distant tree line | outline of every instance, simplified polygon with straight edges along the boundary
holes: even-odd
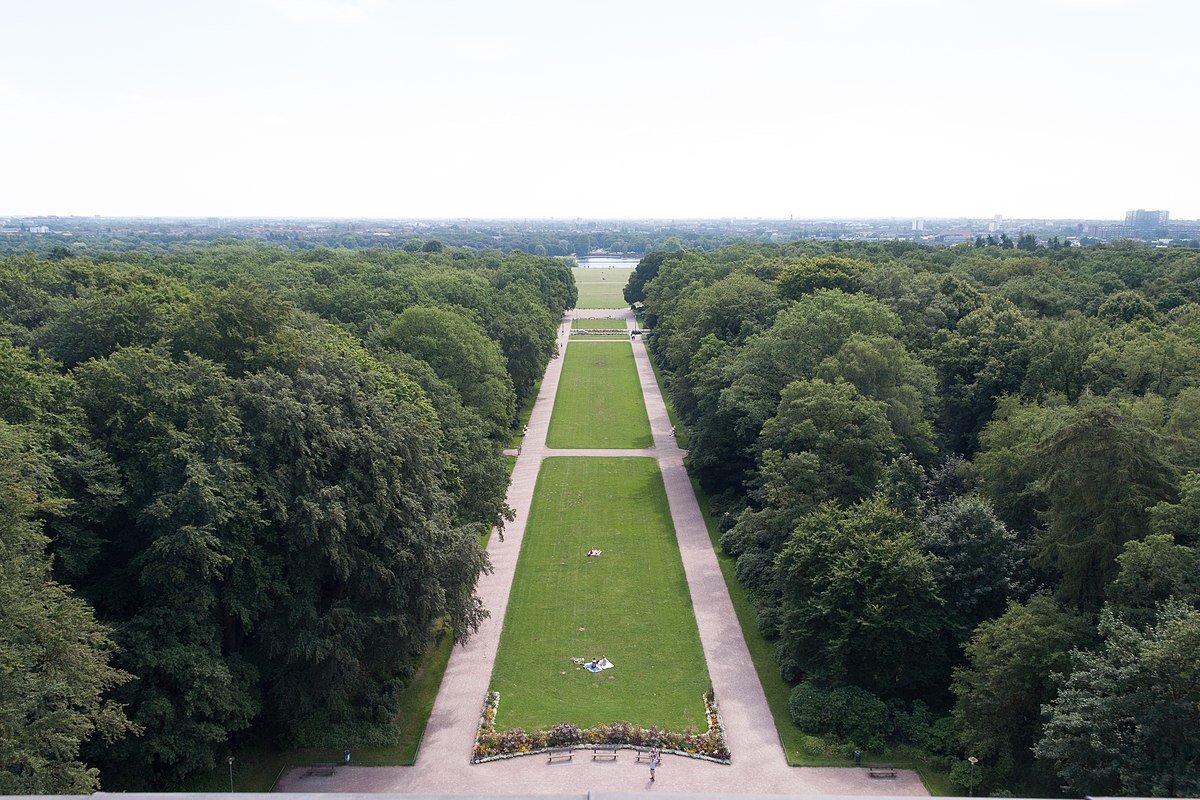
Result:
[[[85,793],[99,788],[169,788],[212,766],[241,736],[286,745],[320,744],[333,731],[363,741],[386,742],[397,693],[441,630],[463,640],[487,613],[474,593],[479,573],[490,569],[479,535],[506,518],[507,468],[501,452],[555,345],[556,323],[577,298],[569,268],[552,259],[436,248],[407,251],[290,250],[229,243],[162,254],[104,253],[93,258],[16,256],[0,260],[0,794]]]
[[[714,499],[723,550],[735,558],[738,578],[755,600],[760,631],[776,643],[781,676],[793,686],[792,720],[806,731],[855,747],[912,744],[941,759],[961,786],[981,793],[1196,796],[1200,785],[1200,253],[1133,246],[1034,248],[1024,239],[1016,244],[933,249],[906,245],[796,244],[648,254],[628,282],[626,300],[644,303],[649,342],[688,434],[688,467]]]
[[[209,229],[198,225],[184,232],[161,230],[115,233],[91,231],[68,238],[59,235],[25,234],[0,236],[0,255],[36,254],[55,257],[86,256],[115,252],[168,253],[202,246],[234,244],[249,241],[262,241],[277,247],[296,250],[355,249],[422,251],[428,246],[440,246],[557,257],[584,256],[596,250],[618,253],[643,254],[654,250],[713,249],[740,241],[769,242],[781,234],[767,223],[753,230],[728,230],[716,224],[702,227],[681,224],[631,223],[617,230],[598,229],[567,223],[534,223],[498,227],[491,224],[453,224],[411,232],[391,229],[386,236],[331,227],[325,230],[300,232],[280,230],[261,233],[235,227]],[[786,235],[792,238],[801,238],[823,232],[797,228]]]

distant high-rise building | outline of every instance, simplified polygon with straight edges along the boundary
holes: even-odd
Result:
[[[1165,210],[1139,210],[1128,211],[1125,216],[1125,225],[1133,228],[1140,233],[1150,233],[1158,229],[1167,228],[1169,217],[1169,212]]]
[[[912,220],[911,227],[911,231],[924,231],[925,227],[924,220],[922,219]]]

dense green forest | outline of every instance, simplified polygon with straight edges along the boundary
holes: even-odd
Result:
[[[168,788],[211,766],[241,737],[267,738],[282,746],[319,743],[322,736],[353,730],[356,742],[386,739],[395,696],[441,629],[466,638],[486,613],[474,593],[477,577],[490,568],[479,536],[505,519],[506,465],[501,451],[554,350],[556,323],[577,298],[569,268],[547,257],[449,249],[292,251],[244,243],[180,249],[167,253],[25,254],[0,261],[0,794],[77,793],[98,788]]]
[[[803,244],[733,246],[711,252],[653,253],[644,258],[625,289],[628,302],[644,304],[649,342],[688,434],[690,469],[710,494],[722,523],[721,547],[736,560],[738,579],[754,597],[761,633],[775,642],[782,677],[792,685],[791,718],[803,730],[854,746],[914,745],[942,760],[959,784],[981,793],[1198,796],[1200,780],[1200,253],[1126,245],[1080,248]]]

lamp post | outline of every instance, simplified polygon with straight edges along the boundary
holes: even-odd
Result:
[[[969,756],[968,760],[971,766],[971,780],[969,788],[969,797],[973,797],[973,790],[976,779],[976,772],[975,770],[978,760],[976,756]]]
[[[234,792],[233,775],[233,770],[234,758],[232,755],[227,757],[226,762],[229,769],[230,791],[232,793]]]

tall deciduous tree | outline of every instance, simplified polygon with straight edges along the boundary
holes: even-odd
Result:
[[[51,577],[51,557],[46,553],[49,542],[36,517],[60,513],[66,502],[47,495],[54,484],[54,465],[48,453],[51,442],[35,420],[19,420],[18,398],[5,394],[7,402],[0,402],[0,793],[11,795],[52,794],[87,794],[100,788],[97,768],[84,762],[80,748],[89,739],[106,744],[136,731],[110,692],[133,677],[110,664],[115,649],[109,628],[97,622],[90,605]],[[9,367],[23,368],[11,349],[0,358],[0,388],[13,388],[16,382]],[[32,361],[25,358],[26,377],[37,380]]]
[[[645,298],[645,286],[657,276],[660,267],[669,254],[664,251],[657,251],[647,254],[640,260],[623,290],[624,302],[632,304],[642,302]]]
[[[261,543],[269,603],[254,626],[237,625],[237,638],[252,637],[245,650],[260,668],[270,689],[267,698],[273,716],[295,725],[316,713],[329,720],[345,719],[364,709],[387,709],[403,669],[430,641],[436,622],[447,617],[460,641],[474,631],[485,614],[473,590],[479,573],[489,566],[475,526],[453,525],[450,495],[445,490],[448,468],[431,405],[414,383],[387,370],[363,370],[371,358],[348,341],[345,352],[330,352],[315,335],[302,360],[287,374],[272,372],[246,377],[236,390],[249,449],[244,459],[255,476],[262,517],[271,535]]]
[[[1055,699],[1046,707],[1049,718],[1035,751],[1039,757],[1051,761],[1070,790],[1088,795],[1193,797],[1200,794],[1200,635],[1200,611],[1182,604],[1167,604],[1159,613],[1153,628],[1138,630],[1107,611],[1101,613],[1100,631],[1104,640],[1098,651],[1075,650],[1071,673]]]
[[[476,410],[488,426],[489,435],[496,440],[505,439],[515,419],[515,395],[500,346],[488,338],[480,326],[461,315],[448,310],[415,306],[405,310],[377,340],[379,345],[406,352],[430,364],[439,377],[458,391],[465,405]]]
[[[1015,536],[993,514],[989,505],[977,496],[960,497],[939,506],[922,520],[922,545],[934,557],[933,570],[941,596],[946,603],[948,622],[956,634],[962,637],[980,622],[998,615],[1015,591],[1014,578],[1021,552]]]
[[[873,490],[885,466],[898,451],[898,443],[887,418],[887,406],[882,402],[864,397],[848,382],[830,383],[818,379],[795,381],[783,389],[777,413],[763,427],[757,444],[763,455],[759,480],[765,501],[783,507],[778,500],[772,502],[771,495],[792,497],[807,490],[819,500],[835,499],[848,503],[860,500]],[[794,473],[786,464],[803,458],[810,453],[813,469]]]
[[[238,654],[223,650],[224,619],[248,613],[230,586],[231,569],[260,552],[254,537],[260,522],[250,475],[240,460],[246,445],[233,401],[233,383],[219,366],[198,357],[177,363],[162,351],[128,348],[103,361],[91,361],[76,370],[89,427],[118,467],[123,499],[103,525],[103,550],[91,566],[88,593],[107,620],[117,623],[121,666],[139,677],[117,695],[130,704],[132,719],[146,730],[142,738],[116,743],[105,755],[148,778],[152,785],[164,785],[196,770],[210,768],[229,732],[246,728],[258,712],[257,671]]]
[[[803,518],[778,557],[777,568],[781,593],[780,652],[797,665],[801,674],[825,685],[855,685],[887,698],[923,690],[946,676],[937,674],[944,666],[930,651],[943,602],[937,595],[929,557],[921,552],[904,517],[877,498],[844,509],[828,504]]]
[[[1127,541],[1145,536],[1148,531],[1148,507],[1173,498],[1175,473],[1153,431],[1107,404],[1098,404],[1076,410],[1066,424],[1039,444],[1033,455],[1034,467],[1047,500],[1044,523],[1036,542],[1036,561],[1061,573],[1058,594],[1066,602],[1095,611],[1101,606],[1106,585],[1116,574],[1116,556]]]
[[[1179,544],[1169,534],[1151,534],[1143,540],[1127,542],[1122,553],[1117,557],[1119,572],[1107,589],[1108,605],[1127,622],[1137,626],[1145,626],[1152,622],[1156,609],[1172,599],[1196,607],[1200,607],[1200,551],[1195,547]]]
[[[1028,360],[1028,343],[1033,332],[1032,323],[1009,301],[989,299],[983,306],[964,316],[953,330],[940,331],[934,336],[932,358],[939,380],[939,392],[943,402],[942,423],[952,449],[969,453],[977,447],[979,432],[991,416],[997,399],[1002,395],[1018,392],[1022,384]]]
[[[813,257],[804,257],[787,263],[780,272],[778,280],[780,295],[793,301],[803,295],[819,289],[838,289],[849,292],[860,290],[862,276],[872,269],[872,265],[860,259],[853,259],[831,255],[824,255]]]
[[[1040,595],[1023,604],[1012,602],[1002,617],[980,624],[964,648],[968,666],[955,670],[951,688],[957,699],[952,716],[964,749],[980,759],[985,786],[1017,788],[1035,795],[1054,793],[1057,783],[1048,769],[1033,763],[1032,747],[1042,735],[1042,707],[1054,698],[1058,687],[1053,676],[1069,670],[1071,648],[1090,645],[1096,636],[1087,616],[1059,605],[1052,597]]]
[[[840,378],[852,384],[863,396],[885,402],[887,406],[887,416],[893,430],[906,450],[923,462],[928,463],[935,453],[932,428],[929,421],[935,402],[935,376],[933,371],[908,352],[902,343],[893,338],[854,334],[847,339],[838,352],[821,363],[817,374],[829,382]]]

